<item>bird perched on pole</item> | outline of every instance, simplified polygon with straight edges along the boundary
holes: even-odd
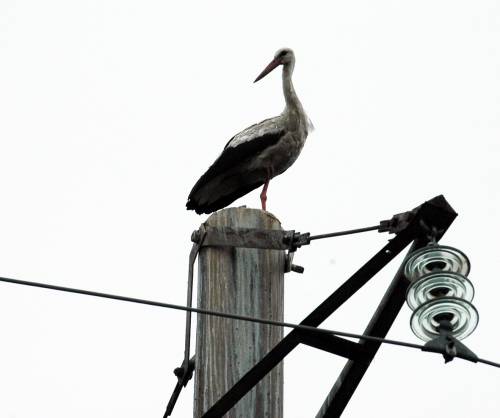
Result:
[[[277,51],[273,59],[253,82],[257,82],[279,66],[283,66],[282,75],[283,92],[286,104],[284,111],[279,116],[265,120],[247,128],[230,139],[217,159],[195,184],[189,195],[186,206],[188,210],[194,210],[199,214],[213,212],[224,207],[253,190],[263,185],[262,191],[260,195],[262,209],[266,211],[267,190],[271,179],[287,170],[295,161],[303,148],[306,138],[312,126],[297,96],[292,83],[292,75],[295,63],[294,52],[288,48],[284,48]]]

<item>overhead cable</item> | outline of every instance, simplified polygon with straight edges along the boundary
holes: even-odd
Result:
[[[267,325],[277,326],[319,333],[382,343],[419,349],[424,349],[423,345],[394,340],[372,336],[358,334],[322,328],[318,328],[302,324],[297,324],[247,316],[224,312],[220,312],[168,303],[136,298],[80,289],[61,286],[43,283],[0,277],[0,282],[22,285],[91,296],[159,307],[183,311],[188,311],[200,314],[264,324]],[[476,361],[489,365],[500,368],[500,363],[498,363],[480,358]]]

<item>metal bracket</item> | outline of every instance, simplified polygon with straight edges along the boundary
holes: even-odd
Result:
[[[401,231],[407,227],[413,219],[417,212],[418,207],[412,210],[400,213],[395,215],[389,220],[385,220],[381,221],[379,227],[378,232],[382,232],[397,233]]]
[[[204,241],[199,246],[218,246],[280,250],[288,250],[286,256],[284,269],[285,273],[292,271],[298,273],[304,273],[304,267],[292,263],[293,259],[293,253],[303,245],[308,245],[310,234],[306,233],[302,234],[294,231],[269,230],[250,228],[214,227],[203,225]],[[191,238],[193,242],[198,243],[202,233],[201,229],[193,232]]]
[[[252,248],[282,250],[290,250],[294,251],[302,246],[311,243],[308,239],[310,235],[309,233],[302,234],[294,231],[272,230],[249,228],[215,227],[203,225],[200,229],[192,233],[191,240],[198,244],[202,235],[202,231],[206,234],[202,246],[224,246],[246,248]]]

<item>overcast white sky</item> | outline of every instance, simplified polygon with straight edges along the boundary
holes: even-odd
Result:
[[[332,2],[128,1],[1,0],[0,13],[0,275],[180,304],[184,304],[190,235],[205,218],[184,210],[188,191],[233,134],[251,124],[279,113],[284,105],[278,71],[255,85],[251,83],[279,47],[292,46],[297,56],[295,87],[316,128],[295,166],[270,184],[268,206],[286,228],[318,233],[371,225],[443,193],[459,215],[442,242],[462,249],[470,258],[481,324],[465,343],[481,357],[500,361],[499,294],[500,259],[498,252],[500,192],[500,3],[496,1],[338,1]],[[171,371],[182,362],[184,313],[162,309],[0,283],[0,418],[161,417],[176,380]],[[500,370],[459,360],[444,365],[441,357],[414,350],[383,346],[347,408],[343,416],[424,417],[498,417]],[[299,251],[295,261],[306,268],[305,274],[286,276],[286,321],[299,321],[386,242],[387,236],[374,233],[319,242]],[[311,348],[299,348],[287,357],[285,368],[285,418],[314,417],[345,361]],[[381,273],[323,326],[361,333],[398,266],[398,261]],[[405,305],[388,337],[419,343],[409,329],[410,310]],[[193,381],[180,397],[173,417],[191,416]],[[258,208],[258,190],[235,203]]]

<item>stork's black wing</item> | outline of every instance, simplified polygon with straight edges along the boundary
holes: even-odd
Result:
[[[186,207],[194,210],[198,213],[209,213],[221,208],[263,184],[263,181],[246,183],[242,177],[238,183],[233,180],[238,172],[238,168],[253,158],[257,158],[259,154],[267,148],[276,144],[285,132],[277,117],[266,120],[258,124],[251,126],[233,137],[226,145],[222,153],[196,183],[189,195]],[[227,183],[225,188],[223,178],[225,174],[231,174],[233,181]],[[220,187],[214,190],[214,182],[217,178],[221,180]]]

